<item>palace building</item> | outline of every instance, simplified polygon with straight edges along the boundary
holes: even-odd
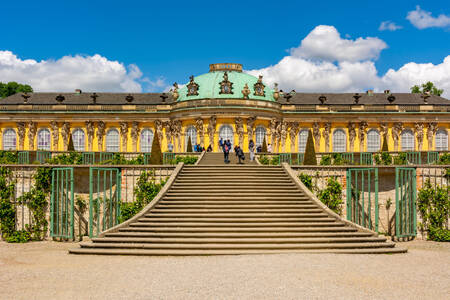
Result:
[[[70,134],[76,151],[150,152],[154,134],[160,138],[163,152],[172,143],[176,152],[185,152],[189,136],[193,144],[198,143],[206,147],[211,144],[214,151],[218,151],[219,138],[230,139],[233,144],[239,144],[247,152],[249,140],[253,139],[258,146],[264,139],[272,145],[273,152],[304,152],[308,132],[311,128],[317,152],[374,152],[380,150],[384,134],[386,135],[390,151],[447,151],[449,147],[450,113],[450,100],[434,95],[389,92],[377,93],[370,91],[362,93],[314,93],[284,92],[266,84],[262,76],[256,77],[242,72],[242,64],[211,64],[208,73],[192,77],[181,89],[176,83],[170,93],[88,93],[78,90],[72,93],[43,93],[17,94],[1,100],[0,123],[2,150],[41,150],[62,151],[67,150]]]

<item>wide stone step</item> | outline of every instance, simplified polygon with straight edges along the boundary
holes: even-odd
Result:
[[[150,243],[155,244],[233,244],[239,244],[239,246],[244,246],[241,244],[278,244],[276,245],[299,243],[305,243],[309,244],[316,243],[381,243],[386,241],[386,238],[380,237],[288,237],[276,238],[278,237],[262,238],[258,237],[248,238],[241,237],[237,238],[233,237],[224,238],[191,238],[187,237],[179,238],[166,237],[162,238],[138,237],[105,237],[101,238],[93,238],[92,243],[111,243],[144,244]]]
[[[225,197],[223,198],[237,197],[241,198],[246,197],[254,198],[263,197],[269,197],[278,198],[283,197],[296,198],[300,198],[295,191],[282,191],[278,192],[270,191],[255,191],[233,190],[212,190],[208,192],[198,190],[200,191],[169,191],[165,196],[172,197],[187,197],[185,196],[194,197],[200,196],[207,197]]]
[[[281,205],[301,207],[308,208],[314,208],[319,207],[315,204],[311,203],[306,203],[302,201],[288,200],[290,201],[251,201],[253,202],[236,200],[232,201],[220,201],[196,200],[194,199],[189,201],[177,200],[163,200],[157,203],[160,205],[174,207],[179,205],[184,206],[184,205],[188,206],[197,207],[208,205],[214,205],[219,207],[226,206],[239,206],[243,205],[251,207],[263,207],[266,205]]]
[[[174,185],[188,185],[192,184],[196,185],[213,184],[217,185],[222,184],[233,184],[244,185],[256,183],[259,184],[276,184],[285,183],[294,184],[289,180],[276,178],[272,179],[254,179],[250,180],[248,179],[244,182],[241,180],[229,178],[230,179],[224,179],[220,180],[216,179],[204,179],[200,181],[201,180],[195,179],[185,179],[177,178],[176,184],[175,182]]]
[[[179,195],[175,195],[171,194],[172,195],[165,195],[163,199],[166,200],[206,200],[215,201],[213,200],[222,201],[252,201],[269,200],[273,201],[282,200],[301,201],[305,202],[314,203],[310,199],[305,196],[280,195],[278,196],[263,196],[241,195],[236,195],[232,196],[220,195],[209,196],[201,195],[190,196],[182,195],[184,196]]]
[[[243,232],[116,232],[106,234],[107,237],[136,237],[145,238],[149,237],[160,238],[170,237],[175,238],[270,238],[274,237],[281,238],[310,237],[371,237],[373,234],[366,232],[320,232],[322,233],[314,232]]]
[[[295,213],[289,212],[281,213],[273,212],[275,213],[267,212],[268,213],[260,212],[243,212],[237,213],[216,212],[212,211],[204,212],[200,211],[196,212],[166,212],[168,213],[157,211],[159,212],[151,212],[144,215],[149,218],[173,217],[178,218],[210,218],[213,216],[216,218],[300,218],[325,218],[329,216],[324,213]]]
[[[133,232],[140,233],[138,232],[165,233],[195,233],[199,234],[206,233],[267,233],[275,234],[288,233],[312,233],[320,235],[321,233],[330,232],[357,232],[356,228],[346,227],[342,224],[335,224],[337,226],[332,226],[333,224],[320,224],[324,226],[293,226],[289,227],[285,226],[254,226],[246,227],[248,226],[234,227],[225,225],[203,226],[202,228],[202,224],[194,224],[191,226],[171,226],[170,222],[169,224],[165,224],[165,227],[151,226],[143,226],[149,224],[141,224],[141,226],[133,226],[119,229],[119,232]]]
[[[97,255],[122,255],[145,256],[194,256],[217,255],[247,255],[270,254],[297,253],[323,253],[346,254],[398,254],[407,252],[407,248],[397,248],[389,247],[387,248],[368,248],[360,249],[356,248],[350,249],[275,249],[253,250],[238,249],[220,250],[213,249],[205,250],[186,250],[180,249],[170,250],[166,249],[162,250],[156,249],[113,249],[91,248],[80,248],[70,249],[69,253],[74,254]]]
[[[177,177],[177,181],[180,180],[180,181],[185,180],[197,180],[198,182],[202,182],[205,180],[213,180],[219,182],[232,180],[233,181],[238,181],[240,182],[248,180],[277,180],[282,179],[283,181],[285,175],[268,176],[263,174],[257,174],[244,176],[240,176],[239,174],[232,175],[231,173],[227,175],[220,174],[216,175],[211,174],[199,176],[192,176],[180,175]]]
[[[225,217],[214,216],[198,218],[198,216],[190,217],[181,217],[178,215],[173,216],[169,216],[165,215],[161,215],[155,219],[154,216],[138,218],[137,223],[154,222],[177,222],[181,224],[183,222],[189,222],[187,223],[196,222],[213,223],[224,222],[235,223],[233,222],[248,223],[281,222],[295,222],[299,223],[310,222],[320,223],[324,222],[329,223],[336,222],[336,219],[329,217],[322,217],[318,218],[314,217],[297,217],[293,220],[291,219],[287,220],[284,216],[280,217],[271,217],[269,218],[265,216],[263,217],[235,217],[233,213],[233,217]]]
[[[252,187],[245,188],[243,187],[231,187],[227,188],[219,187],[208,187],[207,186],[200,188],[193,188],[187,189],[183,187],[177,187],[171,188],[168,194],[197,193],[215,194],[219,193],[234,194],[267,194],[271,195],[288,194],[297,194],[297,189],[295,186],[291,187],[277,188],[279,187],[256,187],[258,188]]]
[[[190,203],[186,204],[178,203],[165,202],[161,202],[155,207],[158,209],[164,209],[168,210],[176,208],[177,209],[306,209],[318,209],[317,205],[304,205],[292,203],[290,204],[263,204],[259,203],[255,204],[228,204],[230,203],[224,204],[194,204]],[[317,211],[322,211],[321,209]]]
[[[169,214],[180,213],[198,213],[202,214],[209,213],[215,214],[220,213],[228,213],[232,214],[237,213],[242,214],[249,213],[253,214],[257,213],[264,214],[282,213],[303,214],[314,214],[315,217],[318,213],[326,215],[322,209],[316,208],[305,209],[299,208],[284,208],[286,207],[278,208],[266,208],[258,207],[238,208],[234,207],[228,208],[217,207],[207,208],[184,208],[180,207],[172,208],[174,207],[166,208],[160,207],[158,206],[151,211],[147,216],[150,216],[156,213],[159,214],[164,214],[171,213]]]
[[[81,248],[110,248],[133,249],[198,249],[262,249],[333,249],[378,248],[391,248],[395,246],[395,243],[385,242],[359,242],[351,243],[353,242],[339,243],[288,243],[282,244],[276,243],[266,244],[268,243],[238,244],[229,244],[225,243],[215,244],[205,244],[163,243],[95,243],[89,242],[87,243],[80,243]]]
[[[229,190],[231,188],[242,190],[251,189],[256,189],[254,188],[267,190],[274,189],[285,189],[298,190],[296,185],[288,182],[284,183],[275,183],[271,182],[261,183],[235,182],[237,183],[213,183],[211,182],[207,183],[203,182],[201,183],[177,183],[172,186],[171,190],[176,190],[183,189],[187,190],[196,189],[225,189]]]

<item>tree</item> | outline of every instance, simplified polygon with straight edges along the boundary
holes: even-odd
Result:
[[[267,151],[267,149],[266,136],[264,135],[262,146],[261,152],[266,153]]]
[[[162,165],[163,163],[163,159],[159,139],[157,134],[156,133],[153,139],[151,153],[149,161],[149,164],[154,165]]]
[[[32,87],[28,85],[15,82],[11,82],[5,83],[0,82],[0,98],[5,98],[14,94],[22,92],[23,93],[32,93],[33,91]]]
[[[189,136],[188,138],[187,149],[186,147],[186,152],[193,152],[191,138],[191,136]]]
[[[439,89],[435,86],[433,82],[429,81],[421,85],[421,87],[417,86],[419,85],[413,85],[415,86],[411,87],[411,93],[431,93],[429,94],[440,96],[444,91],[443,89]]]
[[[383,140],[383,142],[381,150],[383,152],[387,152],[389,151],[388,146],[386,135],[384,135]]]
[[[70,133],[69,138],[67,151],[75,151],[74,146],[72,133],[71,135]]]
[[[317,161],[316,156],[312,132],[313,131],[309,130],[308,135],[304,156],[303,165],[317,165]]]

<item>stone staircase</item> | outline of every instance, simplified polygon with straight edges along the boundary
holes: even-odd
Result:
[[[69,250],[74,254],[143,255],[212,255],[307,252],[356,253],[401,253],[407,250],[395,247],[395,244],[369,231],[349,225],[327,213],[296,184],[282,167],[276,166],[204,165],[206,166],[184,166],[167,192],[156,205],[136,220],[119,228],[116,232],[110,232],[99,238],[93,238],[91,242],[80,243],[80,248]]]
[[[223,153],[218,153],[208,152],[210,153],[206,153],[199,163],[199,165],[225,165],[224,162],[224,157]],[[229,165],[234,165],[238,163],[238,160],[234,152],[230,152],[229,154],[229,158],[230,162]],[[244,153],[245,155],[245,160],[243,161],[244,165],[257,165],[255,161],[250,161],[249,153]]]

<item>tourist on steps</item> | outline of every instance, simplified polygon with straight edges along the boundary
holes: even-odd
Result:
[[[223,147],[224,145],[223,138],[220,138],[219,143],[219,149],[222,150],[223,153]]]
[[[240,160],[245,160],[245,156],[243,150],[238,146],[237,145],[235,150],[236,152],[236,157],[237,155],[239,162],[238,160],[238,164],[242,164],[244,163]]]
[[[249,144],[250,160],[251,161],[253,161],[254,160],[255,152],[254,153],[255,149],[255,145],[253,141],[254,140],[250,140]]]
[[[231,148],[231,144],[228,139],[227,141],[223,143],[223,148],[222,148],[224,155],[224,161],[227,165],[230,161],[229,160],[229,153]]]

